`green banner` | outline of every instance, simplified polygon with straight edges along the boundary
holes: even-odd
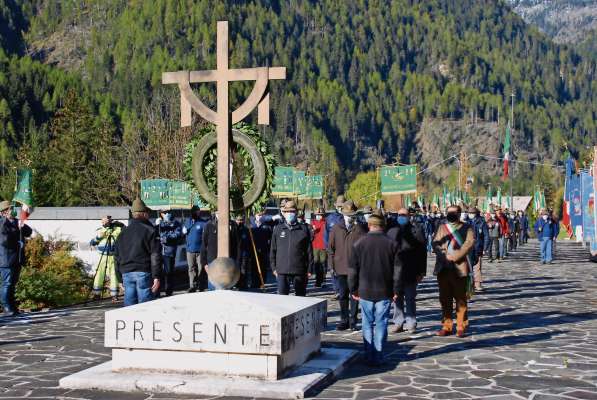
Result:
[[[294,180],[294,167],[276,167],[274,174],[274,183],[272,191],[272,195],[281,197],[284,196],[289,197],[293,196],[294,192],[294,188],[293,184]]]
[[[147,179],[141,181],[141,198],[150,209],[164,209],[169,207],[169,179]]]
[[[295,170],[293,178],[293,192],[295,196],[302,196],[306,195],[307,185],[307,179],[305,171]]]
[[[305,194],[300,197],[303,199],[323,199],[324,187],[324,180],[322,175],[316,175],[312,176],[305,176],[306,182],[306,187]]]
[[[169,204],[171,208],[182,209],[190,209],[192,205],[192,195],[191,186],[187,182],[171,180],[169,182],[169,188],[168,192]]]
[[[189,183],[183,181],[164,179],[149,179],[141,181],[141,197],[148,207],[155,210],[180,209],[189,209],[194,205],[201,207],[207,207],[207,203],[194,191]]]
[[[17,172],[17,181],[13,201],[31,207],[33,199],[32,198],[32,188],[31,184],[32,176],[32,170],[28,169],[18,169]]]
[[[386,195],[399,194],[416,193],[417,189],[416,170],[416,165],[408,165],[406,166],[382,166],[380,171],[381,177],[381,193]]]

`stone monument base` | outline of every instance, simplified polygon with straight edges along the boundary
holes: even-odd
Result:
[[[328,348],[322,348],[320,353],[300,366],[291,371],[279,380],[269,380],[234,377],[220,377],[212,375],[165,373],[131,370],[114,372],[110,361],[79,372],[61,379],[59,383],[61,388],[133,392],[166,393],[185,395],[220,396],[232,396],[283,399],[303,399],[308,391],[316,389],[341,373],[346,365],[356,356],[357,351],[348,349]]]

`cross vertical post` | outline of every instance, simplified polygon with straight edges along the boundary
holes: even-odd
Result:
[[[226,79],[221,79],[217,81],[217,122],[216,126],[217,140],[217,199],[218,219],[217,223],[218,227],[218,247],[217,251],[218,257],[229,257],[230,229],[230,191],[229,187],[230,181],[230,123],[229,100],[229,81]],[[228,72],[228,21],[217,21],[217,70],[222,76],[226,76]]]

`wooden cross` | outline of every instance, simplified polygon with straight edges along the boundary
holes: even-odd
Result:
[[[192,121],[192,110],[208,121],[216,125],[217,141],[217,185],[218,233],[218,258],[229,258],[230,185],[230,149],[231,125],[240,121],[249,115],[254,108],[258,106],[258,124],[269,125],[269,94],[267,90],[270,79],[285,79],[286,71],[285,67],[264,67],[237,69],[229,69],[229,54],[228,21],[217,21],[217,69],[204,71],[188,71],[166,72],[162,74],[162,84],[178,84],[181,94],[181,127],[190,126]],[[235,81],[250,81],[255,80],[254,88],[241,106],[231,113],[229,109],[229,83]],[[216,82],[217,88],[217,108],[215,112],[209,108],[193,93],[189,83]]]

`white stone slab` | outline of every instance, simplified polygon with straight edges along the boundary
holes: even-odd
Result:
[[[106,312],[105,319],[105,346],[112,348],[150,349],[161,350],[194,351],[279,355],[301,347],[305,344],[319,338],[326,325],[327,302],[323,299],[230,291],[212,291],[199,293],[179,295]]]
[[[135,371],[119,372],[113,372],[111,362],[104,363],[61,379],[59,383],[60,387],[70,389],[85,389],[111,391],[166,393],[186,395],[219,396],[233,396],[256,397],[278,399],[303,399],[308,391],[329,382],[329,379],[341,373],[345,366],[358,354],[355,350],[332,348],[323,348],[318,356],[292,371],[287,377],[274,381],[265,381],[258,379],[223,377],[216,377],[207,375],[165,374]]]

